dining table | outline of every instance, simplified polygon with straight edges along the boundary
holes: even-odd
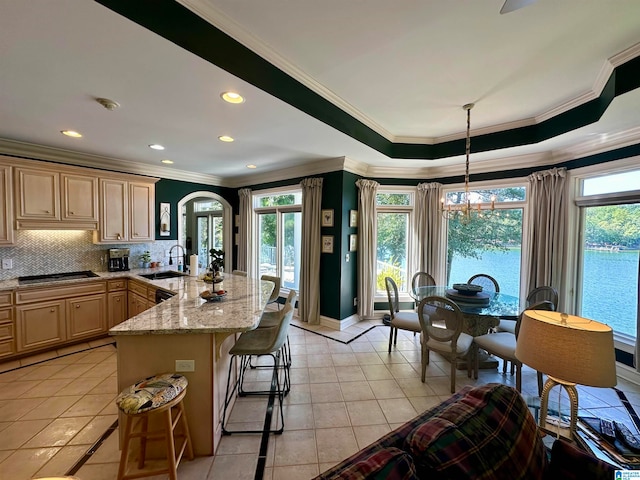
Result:
[[[465,295],[451,287],[439,285],[441,286],[421,286],[416,288],[415,294],[416,302],[420,302],[424,298],[431,296],[440,296],[448,298],[456,303],[463,313],[465,324],[463,331],[473,336],[484,335],[497,326],[500,319],[516,320],[520,312],[520,301],[519,297],[499,292],[483,292],[473,295]],[[481,353],[479,367],[484,369],[497,368],[498,362],[494,357]],[[466,359],[459,359],[457,368],[466,370]]]

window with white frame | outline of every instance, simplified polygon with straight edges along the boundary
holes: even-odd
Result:
[[[410,290],[411,270],[410,257],[412,239],[415,190],[386,187],[379,187],[376,196],[377,246],[376,271],[376,289],[379,296],[386,295],[384,278],[388,276],[394,279],[400,293],[406,293]]]
[[[481,273],[488,274],[497,280],[501,292],[516,296],[520,295],[523,231],[527,189],[524,183],[502,186],[493,186],[481,189],[474,189],[469,192],[472,208],[471,221],[467,223],[456,217],[448,219],[446,223],[446,277],[447,285],[458,283],[466,283],[471,276]],[[443,189],[445,205],[460,204],[464,199],[464,191],[458,189]],[[481,210],[477,210],[477,205],[481,205]]]
[[[258,276],[265,274],[280,277],[282,288],[299,290],[300,263],[302,220],[302,189],[297,189],[274,190],[258,192],[253,195],[253,204],[256,221],[256,227],[255,231],[256,239],[254,243],[257,249],[255,257],[258,262]]]
[[[640,169],[594,174],[580,179],[580,195],[575,199],[580,212],[577,291],[576,300],[576,314],[607,324],[613,328],[617,341],[634,343],[637,335],[639,255],[640,245]]]

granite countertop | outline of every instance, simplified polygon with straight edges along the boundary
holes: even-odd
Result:
[[[194,276],[183,276],[164,279],[150,280],[141,276],[143,274],[158,273],[172,269],[163,267],[150,269],[136,269],[120,272],[96,272],[97,277],[78,279],[53,281],[27,285],[19,285],[17,278],[0,282],[0,290],[37,288],[68,285],[87,282],[87,280],[133,279],[176,294],[173,297],[123,322],[109,330],[110,335],[186,334],[195,333],[240,332],[257,328],[261,315],[274,287],[272,282],[229,274],[225,274],[221,289],[227,290],[227,294],[221,301],[207,302],[198,295],[205,290],[213,290],[213,285],[198,279]]]

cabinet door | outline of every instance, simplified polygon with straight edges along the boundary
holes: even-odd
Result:
[[[127,291],[116,291],[108,294],[108,329],[122,322],[128,318],[128,314]]]
[[[128,210],[127,193],[127,183],[122,181],[106,179],[101,179],[100,197],[101,213],[99,235],[99,240],[103,242],[108,241],[116,243],[126,241],[129,239],[127,208]]]
[[[132,292],[129,292],[128,297],[128,317],[130,318],[143,312],[147,309],[147,298],[143,297]]]
[[[16,306],[16,340],[18,352],[56,345],[61,343],[66,340],[65,316],[65,306],[64,301],[53,301],[28,305]]]
[[[49,220],[60,220],[60,206],[59,175],[57,172],[41,170],[21,168],[16,168],[16,219]]]
[[[0,245],[12,245],[14,242],[13,215],[12,182],[10,168],[9,166],[0,166]]]
[[[155,186],[151,184],[129,183],[130,212],[130,237],[132,241],[154,240],[154,194]]]
[[[69,174],[62,174],[61,180],[62,190],[62,219],[66,221],[83,221],[98,222],[98,216],[97,177]]]
[[[106,332],[106,315],[105,294],[93,295],[68,299],[66,301],[67,314],[68,336],[68,340],[89,336],[93,336]]]

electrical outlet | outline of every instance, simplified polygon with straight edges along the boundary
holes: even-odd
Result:
[[[176,372],[194,372],[195,370],[195,361],[193,360],[175,360],[175,368]]]
[[[2,269],[12,269],[13,267],[13,259],[2,259]]]

